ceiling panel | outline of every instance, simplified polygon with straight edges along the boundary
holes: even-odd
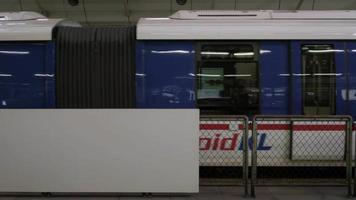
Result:
[[[195,10],[199,9],[201,10],[205,10],[214,9],[213,7],[215,0],[193,0],[192,3],[192,9]]]
[[[67,10],[64,3],[65,2],[67,1],[59,0],[35,0],[33,1],[30,2],[32,3],[26,4],[27,5],[25,9],[26,10],[27,10],[27,6],[30,6],[29,4],[33,4],[32,6],[37,5],[39,5],[42,10],[52,13],[50,12],[56,12],[61,11],[63,12]],[[24,0],[22,1],[26,1],[28,0]]]
[[[281,9],[288,10],[295,10],[299,5],[300,7],[299,9],[309,10],[312,9],[313,1],[311,0],[282,0],[281,5]]]
[[[186,4],[184,5],[178,5],[175,0],[170,0],[172,4],[172,9],[173,11],[182,10],[191,10],[193,5],[193,1],[192,3],[193,0],[187,0]]]
[[[261,10],[274,9],[279,9],[279,0],[253,0],[255,1],[247,0],[238,0],[237,3],[237,9],[246,10],[258,10],[263,9]]]
[[[88,11],[123,11],[125,6],[124,5],[124,0],[99,0],[101,1],[95,0],[85,0],[85,4],[87,12]]]
[[[22,9],[25,10],[29,10],[33,11],[42,12],[40,4],[37,3],[36,0],[24,0],[26,1],[22,1]]]
[[[322,10],[329,9],[356,9],[356,0],[341,0],[337,1],[333,0],[187,0],[186,5],[178,5],[175,0],[79,0],[79,5],[75,6],[70,6],[66,0],[0,0],[0,12],[26,10],[40,12],[49,17],[54,17],[69,18],[87,24],[101,24],[120,25],[130,23],[135,23],[140,17],[166,17],[178,10],[207,10],[211,9],[220,10],[226,9],[230,10],[237,9],[243,10],[276,9],[284,9],[293,10],[297,8],[299,2],[302,2],[299,9],[318,9]]]
[[[130,0],[128,1],[129,9],[132,11],[152,11],[152,13],[153,15],[155,11],[166,11],[170,10],[170,0]]]
[[[0,6],[0,10],[1,12],[16,11],[20,10],[20,5],[18,0],[0,0],[1,2]]]
[[[354,0],[338,0],[340,1],[332,0],[315,0],[315,4],[314,9],[326,10],[333,9],[344,9],[348,10],[352,9],[356,9],[356,1]]]
[[[226,9],[231,10],[236,9],[237,1],[238,0],[215,0],[214,7],[214,9],[219,10],[228,10]]]

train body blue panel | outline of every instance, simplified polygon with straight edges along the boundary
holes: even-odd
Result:
[[[301,43],[298,41],[292,41],[290,47],[291,57],[290,55],[291,63],[291,68],[290,72],[291,84],[290,86],[291,90],[291,96],[290,103],[292,107],[291,109],[291,113],[289,114],[297,115],[301,115],[302,113],[302,80],[301,76],[297,76],[295,75],[302,74],[302,70],[301,47]]]
[[[334,58],[336,72],[336,114],[349,114],[356,118],[356,66],[356,42],[346,41],[259,41],[259,62],[260,114],[303,114],[302,95],[302,76],[297,76],[302,73],[302,59],[301,46],[307,44],[330,44],[336,50]],[[136,98],[138,108],[196,108],[196,59],[195,48],[197,41],[138,41],[136,51],[137,66],[136,71]],[[53,42],[1,42],[0,47],[0,108],[55,108],[55,51]]]
[[[54,44],[51,42],[46,42],[36,43],[24,42],[4,43],[0,43],[0,108],[53,108],[55,104],[54,75],[55,62],[54,55]]]
[[[140,108],[193,108],[196,106],[195,99],[195,58],[194,43],[187,41],[146,41],[137,43],[137,57],[136,82],[137,86],[136,90],[137,98],[137,106]]]
[[[280,115],[289,113],[289,75],[288,44],[287,42],[273,41],[266,42],[260,42],[260,57],[259,61],[260,81],[260,86],[261,90],[260,97],[260,110],[261,114],[278,114]]]
[[[349,74],[347,88],[345,88],[342,92],[342,94],[344,98],[349,100],[346,108],[347,112],[345,114],[353,115],[351,116],[356,119],[356,42],[348,42],[347,44],[347,48],[348,52],[347,61],[348,65],[347,70]],[[347,90],[349,91],[347,94]]]
[[[339,52],[335,52],[335,65],[336,69],[335,73],[338,74],[335,76],[336,80],[336,114],[339,115],[344,115],[348,112],[347,109],[347,103],[348,105],[347,99],[343,97],[342,92],[344,90],[346,90],[347,86],[347,77],[346,68],[347,70],[346,62],[345,58],[346,58],[345,46],[345,42],[333,42],[334,48],[337,50],[342,50]]]

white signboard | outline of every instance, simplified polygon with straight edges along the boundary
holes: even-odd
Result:
[[[13,110],[0,110],[0,192],[99,192],[122,193],[194,193],[199,191],[199,152],[198,148],[199,122],[199,111],[190,109],[153,109],[89,109],[67,110],[58,109],[38,110],[29,110],[17,109]]]

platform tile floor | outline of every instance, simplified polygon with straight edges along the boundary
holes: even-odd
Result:
[[[243,198],[243,188],[239,187],[200,187],[200,193],[189,196],[156,196],[150,197],[128,196],[67,196],[69,195],[61,196],[44,197],[38,196],[0,196],[0,200],[63,200],[229,200],[250,199],[254,198]],[[256,188],[256,200],[334,200],[349,199],[346,195],[346,191],[344,187],[329,187],[323,186],[325,187],[260,187]]]

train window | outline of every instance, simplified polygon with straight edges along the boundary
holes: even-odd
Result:
[[[302,48],[302,65],[303,74],[302,72],[303,92],[303,110],[304,114],[309,115],[330,115],[335,114],[335,75],[334,50],[332,45],[303,45]]]
[[[224,45],[201,45],[197,64],[198,68],[197,75],[196,73],[198,84],[197,98],[198,106],[202,114],[237,114],[252,115],[257,114],[259,110],[258,69],[258,65],[254,46],[250,44]]]

